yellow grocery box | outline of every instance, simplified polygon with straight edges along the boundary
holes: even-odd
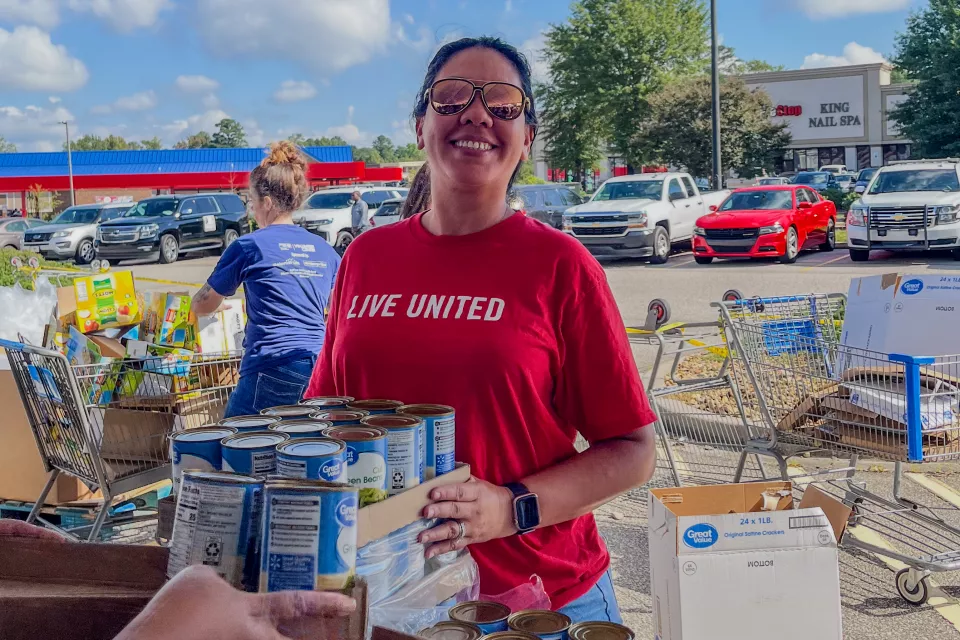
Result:
[[[76,312],[77,326],[82,332],[87,333],[106,328],[125,326],[138,323],[141,319],[141,309],[135,289],[133,274],[129,271],[120,271],[75,278],[73,285],[76,302]]]

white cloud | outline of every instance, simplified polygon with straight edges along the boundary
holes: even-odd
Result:
[[[58,104],[62,102],[61,98],[57,96],[49,96],[48,99],[51,104]]]
[[[391,34],[389,0],[288,0],[284,2],[268,3],[261,0],[197,0],[198,18],[203,27],[200,31],[212,52],[225,56],[238,55],[290,59],[320,71],[335,72],[366,62],[384,49]]]
[[[391,138],[396,145],[403,145],[416,142],[416,133],[411,119],[392,121],[392,133]]]
[[[72,10],[79,12],[90,12],[109,23],[115,29],[120,32],[127,33],[139,28],[150,27],[157,23],[160,13],[165,9],[172,7],[170,0],[68,0],[69,6]]]
[[[103,104],[93,106],[90,110],[91,114],[96,115],[106,115],[112,113],[113,109],[111,105]]]
[[[204,75],[181,75],[176,78],[175,85],[182,91],[189,93],[202,93],[211,92],[217,90],[220,86],[219,82]]]
[[[68,110],[60,106],[48,108],[30,105],[22,108],[11,106],[0,106],[0,130],[8,141],[15,143],[21,151],[46,151],[59,150],[65,140],[65,131],[61,121],[71,122],[75,119]]]
[[[185,136],[194,134],[200,131],[206,131],[211,134],[215,132],[217,123],[224,119],[231,117],[225,112],[218,109],[214,109],[198,114],[192,115],[185,119],[176,120],[169,124],[160,126],[166,140],[174,142]]]
[[[414,17],[410,14],[405,14],[403,17],[406,22],[411,25],[412,25],[416,22],[415,21]]]
[[[151,90],[119,98],[114,104],[115,108],[122,111],[144,111],[154,108],[157,104],[157,98],[155,92]]]
[[[504,11],[508,13],[513,11],[513,4],[512,0],[505,0],[505,2]]]
[[[31,26],[18,26],[11,32],[0,28],[0,85],[5,89],[15,89],[39,91],[71,91],[82,87],[88,80],[89,74],[84,64],[79,60],[70,56],[65,46],[53,44],[48,33]]]
[[[244,130],[248,146],[255,147],[264,147],[267,143],[266,134],[260,127],[258,123],[255,119],[242,120],[240,124],[241,124]]]
[[[809,17],[815,19],[826,19],[844,17],[857,14],[878,13],[892,12],[906,9],[911,5],[911,0],[795,0],[795,6]]]
[[[317,95],[317,90],[310,82],[304,81],[286,80],[281,83],[280,87],[274,94],[274,98],[280,102],[293,102],[311,99]]]
[[[51,29],[59,23],[58,0],[0,0],[0,19],[12,23],[26,23],[35,24],[46,29]]]
[[[218,96],[214,92],[206,95],[202,98],[201,102],[204,107],[209,110],[216,109],[219,107],[220,103]]]
[[[546,83],[549,79],[550,65],[544,54],[546,43],[545,33],[541,31],[522,43],[518,48],[527,58],[530,64],[534,83]]]
[[[399,23],[395,23],[393,29],[393,33],[395,40],[414,49],[414,50],[422,52],[428,51],[435,43],[433,34],[429,28],[425,27],[419,27],[415,38],[408,35],[404,26]]]
[[[328,137],[338,136],[342,138],[350,144],[360,146],[368,144],[372,141],[372,137],[369,133],[362,131],[352,122],[354,117],[355,107],[352,105],[348,107],[347,120],[345,124],[330,127],[325,130],[322,135]]]
[[[801,69],[830,67],[876,63],[886,61],[880,53],[869,47],[861,45],[855,42],[850,42],[844,47],[842,56],[813,53],[805,57]]]

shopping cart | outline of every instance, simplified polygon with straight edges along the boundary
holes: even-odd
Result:
[[[215,422],[221,418],[229,393],[237,385],[240,354],[189,354],[141,359],[107,359],[95,364],[71,365],[62,353],[1,339],[0,346],[6,352],[37,446],[49,476],[26,521],[39,522],[78,539],[97,540],[116,496],[170,478],[168,438],[174,432]],[[92,522],[74,527],[58,527],[39,516],[45,500],[61,472],[74,476],[102,494],[103,502]]]
[[[744,407],[749,433],[740,464],[752,454],[774,457],[785,479],[789,478],[786,459],[801,452],[823,451],[832,456],[849,456],[849,465],[815,475],[810,480],[831,491],[853,509],[849,525],[870,528],[894,544],[890,547],[866,542],[855,536],[845,536],[844,543],[908,565],[896,575],[896,588],[903,598],[914,605],[926,602],[930,592],[928,577],[932,572],[960,570],[960,530],[940,517],[937,511],[902,497],[903,464],[960,460],[960,356],[922,357],[882,353],[843,346],[840,341],[846,300],[841,294],[746,299],[717,303],[730,349],[730,370]],[[891,496],[879,495],[854,477],[859,456],[895,462]]]
[[[664,300],[656,299],[650,302],[645,326],[627,328],[628,338],[632,344],[657,348],[647,383],[647,395],[658,418],[655,424],[658,444],[658,471],[667,475],[673,486],[683,486],[732,482],[738,469],[740,455],[744,449],[747,425],[742,407],[732,385],[729,356],[718,322],[691,323],[671,322],[669,305]],[[768,477],[760,459],[754,455],[743,473],[750,479],[762,480]]]

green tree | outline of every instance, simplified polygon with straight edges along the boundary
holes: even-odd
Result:
[[[360,161],[370,165],[379,165],[384,163],[384,159],[376,149],[368,147],[352,147],[354,161]]]
[[[209,148],[214,147],[211,135],[205,131],[201,131],[191,135],[175,144],[173,149],[186,149]]]
[[[384,162],[396,162],[396,156],[394,144],[390,138],[384,135],[380,135],[372,142],[372,147],[380,156]]]
[[[708,176],[712,166],[711,79],[701,75],[673,82],[648,98],[649,110],[638,139],[648,156],[664,163],[685,167],[694,176]],[[770,97],[761,90],[751,91],[740,77],[727,76],[721,79],[721,149],[723,166],[737,172],[741,177],[750,178],[760,174],[763,169],[773,170],[773,155],[791,143],[786,124],[772,124],[769,117],[773,105]]]
[[[410,143],[396,148],[396,160],[400,162],[409,162],[422,161],[426,159],[425,153],[417,147],[416,143]]]
[[[529,159],[521,163],[515,180],[515,184],[523,185],[524,184],[545,184],[546,181],[536,176],[534,172],[534,166],[532,160]]]
[[[896,108],[893,114],[904,136],[912,140],[915,152],[924,157],[946,157],[960,154],[960,86],[960,45],[960,11],[955,0],[930,0],[928,7],[909,16],[905,32],[898,35],[893,63],[902,71],[908,81],[916,81],[916,86],[910,90],[909,97]]]
[[[736,75],[748,73],[753,73],[777,71],[785,70],[783,65],[773,65],[765,61],[757,59],[749,60],[743,60],[737,57],[734,48],[721,44],[718,48],[718,65],[721,73],[731,75]],[[704,61],[704,72],[709,73],[711,69],[711,57],[706,55]]]
[[[14,143],[6,141],[4,137],[0,135],[0,153],[17,153],[17,147]]]
[[[288,140],[302,147],[319,146],[350,146],[341,136],[326,137],[314,137],[308,138],[300,133],[296,133],[288,137]]]
[[[539,94],[542,106],[542,119],[546,124],[539,133],[544,137],[546,160],[551,167],[572,170],[579,181],[583,179],[584,172],[595,164],[602,158],[603,152],[601,141],[603,134],[601,122],[594,117],[592,101],[589,96],[577,93],[574,87],[566,84],[568,80],[562,72],[556,72],[554,84],[540,87]]]
[[[311,146],[305,144],[306,139],[302,133],[296,133],[289,136],[287,140],[292,143],[301,146]]]
[[[214,148],[238,148],[247,146],[247,143],[242,125],[236,120],[229,118],[224,118],[216,124],[217,130],[213,135],[211,141]]]
[[[94,135],[88,134],[71,141],[71,149],[75,151],[94,151],[117,150],[133,150],[142,148],[139,142],[133,141],[127,141],[123,137],[115,135],[109,135],[104,138]],[[63,143],[63,150],[67,149],[66,143]]]
[[[160,139],[156,136],[151,139],[145,140],[141,140],[140,144],[143,149],[148,150],[159,150],[163,149],[163,145]]]
[[[544,129],[554,131],[569,124],[574,116],[563,117],[562,105],[577,105],[577,123],[589,137],[596,131],[599,139],[608,141],[616,153],[633,166],[643,165],[645,149],[638,141],[638,127],[647,114],[647,96],[674,79],[700,70],[707,48],[707,22],[704,4],[699,0],[580,0],[573,4],[568,23],[551,26],[546,35],[545,57],[551,61],[551,82],[558,93],[545,112]],[[561,146],[554,138],[553,147]],[[555,138],[560,133],[547,134]]]

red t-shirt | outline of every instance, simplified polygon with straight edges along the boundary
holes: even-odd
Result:
[[[305,396],[344,395],[450,405],[456,409],[456,460],[469,463],[475,476],[499,485],[522,479],[574,455],[577,430],[590,442],[622,436],[655,421],[641,383],[619,312],[600,265],[576,240],[523,215],[514,215],[489,229],[465,236],[435,236],[424,230],[419,216],[363,233],[345,254],[334,291],[324,348]],[[498,594],[525,583],[533,573],[541,577],[554,607],[560,608],[588,591],[608,567],[609,557],[591,514],[568,522],[469,547],[480,567],[482,593]]]

